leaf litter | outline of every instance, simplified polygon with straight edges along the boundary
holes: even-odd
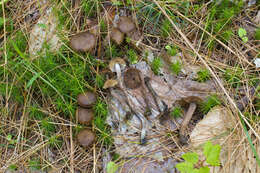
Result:
[[[115,152],[127,160],[121,168],[121,172],[126,172],[131,168],[132,172],[145,172],[150,173],[167,171],[174,172],[174,166],[178,161],[170,157],[173,153],[168,148],[174,149],[178,151],[177,147],[180,143],[171,141],[165,136],[172,132],[177,132],[183,122],[183,118],[173,119],[170,115],[170,110],[176,105],[198,104],[211,94],[216,92],[216,88],[214,82],[210,81],[206,83],[200,83],[191,79],[180,78],[171,74],[166,65],[161,68],[161,75],[155,75],[148,64],[144,61],[131,65],[122,71],[122,75],[118,79],[118,83],[122,83],[122,88],[115,87],[110,89],[109,110],[109,115],[106,122],[111,126],[112,132],[112,137],[114,138]],[[129,70],[135,71],[136,74],[132,73],[128,76]],[[152,53],[150,52],[150,58]]]

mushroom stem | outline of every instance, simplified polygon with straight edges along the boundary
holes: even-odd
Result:
[[[120,65],[116,63],[114,67],[115,67],[115,70],[117,74],[117,78],[119,81],[120,83],[121,73]]]
[[[164,111],[162,110],[161,110],[157,99],[157,95],[153,88],[152,87],[150,82],[150,78],[149,77],[145,77],[144,80],[145,84],[147,87],[149,91],[152,95],[154,101],[159,112],[161,113]]]
[[[180,135],[180,138],[183,138],[185,135],[185,130],[188,124],[191,119],[194,112],[197,106],[196,103],[190,103],[188,110],[184,116],[183,122],[182,122],[179,135]],[[184,143],[186,142],[181,141]]]

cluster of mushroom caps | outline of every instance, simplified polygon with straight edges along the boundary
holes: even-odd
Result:
[[[137,29],[135,24],[130,18],[125,16],[121,16],[118,20],[116,24],[111,28],[109,33],[107,39],[110,39],[118,45],[120,45],[123,41],[125,37],[125,33],[130,39],[132,44],[142,40],[142,38],[141,34]],[[70,39],[70,46],[74,51],[81,52],[92,52],[96,45],[97,39],[97,27],[95,27],[95,30],[91,29],[89,31],[83,32],[73,35]]]
[[[94,118],[94,111],[92,108],[94,105],[97,99],[95,94],[92,92],[87,91],[78,95],[77,100],[79,106],[78,107],[76,113],[76,118],[78,122],[79,123],[83,125],[91,125],[92,121]],[[83,129],[78,133],[77,138],[78,141],[81,146],[86,148],[87,147],[91,146],[95,140],[95,133],[92,131],[88,129]]]

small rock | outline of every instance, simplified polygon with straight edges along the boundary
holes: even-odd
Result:
[[[79,123],[81,124],[85,124],[87,125],[91,123],[94,118],[94,111],[91,109],[87,109],[79,107],[78,107],[76,116]]]
[[[53,11],[52,8],[49,8],[43,16],[38,20],[37,24],[35,24],[30,32],[29,45],[29,51],[30,55],[35,55],[45,47],[42,46],[46,43],[50,46],[50,50],[51,52],[55,52],[58,51],[61,46],[61,43],[59,38],[56,32],[57,32],[57,30],[58,20]]]
[[[70,45],[72,49],[78,52],[85,52],[90,51],[95,47],[96,43],[96,37],[92,34],[88,32],[82,32],[84,33],[80,33],[72,36],[70,40]]]
[[[260,58],[256,58],[254,61],[254,62],[256,66],[256,68],[259,68],[260,66]]]
[[[80,106],[85,108],[89,108],[93,106],[95,103],[97,99],[95,93],[91,92],[84,92],[86,93],[79,94],[77,98],[77,101]]]
[[[77,139],[79,143],[82,147],[88,147],[94,142],[95,138],[95,134],[90,130],[85,129],[85,130],[80,131],[77,136]]]

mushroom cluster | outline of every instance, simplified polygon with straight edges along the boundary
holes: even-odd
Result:
[[[141,32],[137,29],[135,24],[130,18],[125,16],[121,16],[118,21],[117,26],[112,28],[109,35],[110,39],[118,45],[120,45],[123,41],[125,37],[125,35],[130,39],[130,43],[131,43],[136,46],[138,46],[139,42],[142,40],[142,36]],[[89,31],[78,33],[70,37],[70,46],[74,51],[79,52],[92,52],[93,50],[96,46],[97,40],[97,36],[99,28],[97,22],[89,20],[88,24],[90,28]]]
[[[113,41],[118,45],[119,45],[123,42],[125,35],[126,34],[130,39],[131,43],[135,45],[134,43],[135,43],[142,40],[142,36],[140,32],[141,31],[138,31],[134,23],[130,18],[125,16],[121,16],[118,21],[117,26],[117,27],[112,28],[111,31],[110,37],[112,41]]]
[[[94,118],[94,112],[92,108],[94,105],[97,99],[95,93],[87,91],[78,95],[77,100],[79,106],[78,107],[76,113],[76,118],[79,123],[85,125],[90,125],[92,121]],[[85,148],[91,146],[91,145],[95,140],[95,133],[90,130],[86,129],[84,129],[78,133],[77,138],[78,141],[81,146]]]

